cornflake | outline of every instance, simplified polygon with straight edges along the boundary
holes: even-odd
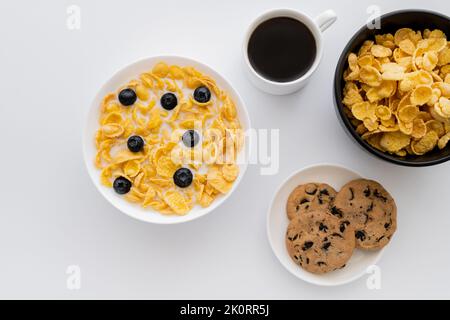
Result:
[[[376,35],[374,41],[366,40],[356,53],[350,53],[348,57],[348,68],[344,73],[345,86],[343,92],[343,103],[346,107],[345,113],[350,119],[357,133],[372,146],[382,151],[400,156],[413,155],[422,155],[436,148],[444,149],[450,140],[450,132],[446,129],[450,128],[450,43],[442,30],[431,30],[415,31],[410,28],[402,28],[391,34]]]
[[[111,188],[116,177],[124,177],[132,183],[131,189],[123,196],[126,200],[157,211],[163,214],[185,215],[196,205],[207,207],[221,194],[228,193],[239,174],[239,169],[236,159],[244,144],[242,130],[235,104],[228,93],[219,88],[215,80],[192,67],[183,67],[159,62],[152,69],[139,75],[138,79],[133,79],[113,93],[107,94],[102,101],[100,108],[99,125],[95,138],[97,153],[95,157],[95,164],[100,170],[100,181],[104,186]],[[181,167],[189,168],[193,174],[192,184],[185,188],[177,187],[173,180],[174,172]],[[136,102],[129,106],[124,106],[119,102],[118,93],[125,88],[133,89],[136,94]],[[160,106],[161,95],[168,92],[175,94],[178,102],[174,109],[166,110]],[[131,152],[127,147],[127,139],[136,134],[144,139],[144,148],[138,152]],[[191,148],[183,144],[182,137],[187,130],[196,130],[200,137],[196,145]],[[193,97],[193,91],[200,86],[206,86],[212,95],[208,102],[198,102]],[[349,104],[364,100],[353,91],[354,98],[347,98]],[[351,67],[359,70],[356,59]]]

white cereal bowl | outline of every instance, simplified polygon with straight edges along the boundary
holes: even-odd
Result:
[[[285,243],[285,238],[286,232],[289,222],[286,212],[286,203],[289,195],[294,188],[299,185],[310,182],[321,182],[326,183],[333,187],[338,191],[343,185],[351,180],[361,178],[361,175],[351,170],[338,165],[328,164],[320,164],[304,168],[294,173],[284,181],[276,192],[268,210],[267,221],[267,230],[268,238],[274,253],[283,266],[290,272],[297,277],[307,282],[318,285],[327,286],[333,286],[345,284],[355,280],[366,274],[369,267],[376,264],[382,255],[383,249],[376,251],[366,251],[355,249],[352,256],[344,268],[324,274],[314,274],[306,271],[296,264],[294,262],[289,255]]]
[[[238,161],[240,169],[239,175],[234,183],[232,188],[227,194],[217,197],[209,207],[205,208],[195,206],[191,211],[184,215],[164,215],[150,208],[143,208],[137,204],[130,203],[114,192],[113,188],[107,188],[100,183],[100,171],[95,167],[94,162],[96,151],[94,140],[95,133],[99,126],[98,122],[101,100],[108,92],[114,92],[121,86],[125,84],[130,80],[137,77],[141,73],[150,70],[158,62],[163,61],[169,64],[175,64],[181,66],[191,66],[210,76],[215,80],[219,87],[227,91],[235,103],[238,115],[244,131],[251,128],[250,121],[246,107],[241,97],[228,81],[221,75],[208,66],[195,60],[179,56],[156,56],[137,61],[123,68],[114,74],[102,87],[97,94],[92,103],[88,112],[82,138],[84,158],[88,173],[100,193],[116,208],[129,216],[142,221],[158,224],[172,224],[190,221],[205,215],[220,206],[233,192],[239,184],[246,170],[248,162],[248,153],[250,149],[250,135],[246,136],[245,146],[238,156]]]

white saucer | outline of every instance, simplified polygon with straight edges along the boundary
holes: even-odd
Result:
[[[328,164],[320,164],[304,168],[294,173],[284,181],[276,192],[268,210],[267,221],[267,232],[269,241],[276,256],[283,266],[294,275],[303,280],[317,285],[330,286],[341,285],[355,280],[366,274],[368,267],[376,264],[382,255],[383,249],[375,251],[366,251],[355,249],[353,255],[344,268],[325,274],[318,275],[306,271],[296,264],[289,256],[285,244],[285,235],[289,221],[286,214],[286,203],[289,195],[294,188],[300,184],[311,182],[321,182],[326,183],[333,187],[338,191],[343,185],[351,180],[361,178],[361,175],[349,169],[338,165]]]

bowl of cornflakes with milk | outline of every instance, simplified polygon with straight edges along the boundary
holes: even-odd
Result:
[[[250,120],[243,100],[227,80],[211,68],[194,60],[177,56],[158,56],[144,59],[131,64],[120,70],[105,83],[94,99],[88,113],[83,138],[84,158],[89,174],[98,190],[111,204],[124,213],[134,218],[151,223],[168,224],[184,222],[198,218],[212,211],[225,201],[237,187],[245,172],[250,141],[245,133],[250,127]]]
[[[403,10],[385,14],[362,28],[353,36],[344,49],[337,64],[334,82],[334,100],[338,117],[347,133],[362,147],[377,157],[396,164],[410,166],[430,166],[450,160],[450,72],[450,18],[441,14],[423,10]]]

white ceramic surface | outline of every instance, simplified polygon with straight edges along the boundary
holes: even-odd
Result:
[[[0,298],[5,299],[265,299],[450,299],[450,242],[448,238],[450,215],[446,198],[450,191],[450,163],[426,168],[406,168],[387,163],[371,156],[351,142],[337,120],[332,101],[333,75],[339,55],[350,38],[370,17],[367,8],[374,8],[372,0],[326,0],[316,1],[280,0],[216,1],[213,6],[208,0],[188,1],[72,1],[81,7],[81,30],[68,30],[65,24],[67,1],[0,1],[4,14],[0,20],[5,45],[2,51],[0,85],[3,91],[1,108],[2,174],[0,213],[0,249],[2,256],[0,267]],[[231,81],[244,99],[254,128],[279,128],[279,169],[276,175],[260,176],[260,168],[268,165],[249,166],[238,188],[225,203],[203,218],[177,225],[154,225],[131,219],[114,208],[98,194],[86,171],[81,150],[81,134],[87,110],[97,91],[117,69],[140,58],[168,53],[192,57],[213,67]],[[340,163],[382,183],[396,200],[398,208],[398,230],[378,264],[381,270],[381,290],[370,290],[366,285],[369,274],[346,285],[335,287],[316,286],[295,278],[283,268],[270,249],[266,233],[266,214],[269,203],[281,182],[293,172],[308,165],[322,162]],[[329,8],[334,9],[340,18],[324,35],[324,54],[320,65],[306,88],[293,95],[277,97],[262,93],[249,82],[242,70],[241,40],[250,22],[262,12],[281,6],[290,6],[314,16]],[[407,7],[427,9],[450,15],[449,2],[440,0],[377,0],[381,14]],[[81,267],[81,290],[68,290],[67,281],[73,274],[65,273],[72,264]],[[124,9],[134,5],[133,14],[124,14]]]
[[[333,10],[328,10],[319,15],[314,19],[303,13],[292,9],[274,9],[266,12],[255,19],[250,25],[245,35],[242,48],[244,60],[244,67],[250,81],[259,89],[265,92],[276,95],[283,95],[290,94],[299,90],[305,86],[317,68],[321,60],[323,53],[323,46],[322,33],[336,21],[337,17]],[[301,77],[293,81],[287,82],[277,82],[269,80],[263,77],[253,69],[249,60],[247,47],[251,35],[258,25],[265,21],[276,17],[289,17],[300,21],[308,27],[312,33],[316,41],[316,57],[314,62],[308,71]]]
[[[356,179],[361,177],[361,175],[349,169],[338,165],[328,164],[320,164],[304,168],[294,173],[283,182],[275,194],[268,211],[267,220],[267,232],[270,244],[276,256],[283,266],[290,272],[297,277],[305,281],[318,285],[331,286],[344,284],[355,280],[362,276],[367,272],[367,268],[376,264],[382,254],[383,250],[371,251],[364,251],[356,248],[352,256],[344,268],[327,273],[319,275],[307,272],[295,263],[288,254],[285,243],[285,235],[289,221],[286,214],[286,203],[289,195],[294,188],[300,184],[311,182],[323,182],[329,184],[338,191],[343,185],[351,180]]]
[[[191,59],[179,56],[156,56],[137,61],[123,68],[116,73],[105,83],[96,96],[89,109],[83,134],[83,144],[84,158],[87,169],[90,176],[95,185],[100,192],[111,204],[124,213],[134,218],[147,222],[161,224],[169,224],[185,222],[198,218],[212,211],[225,201],[236,189],[246,171],[247,165],[249,146],[251,142],[247,137],[244,149],[239,153],[237,162],[240,168],[240,172],[238,177],[234,183],[232,188],[227,194],[218,196],[212,204],[208,208],[203,208],[197,205],[189,212],[185,215],[163,215],[150,208],[143,208],[139,205],[128,202],[121,196],[115,193],[113,189],[103,186],[100,182],[100,171],[94,165],[94,160],[96,152],[94,141],[95,133],[98,128],[99,108],[102,99],[107,93],[116,91],[122,85],[135,78],[141,73],[150,69],[158,62],[163,61],[169,64],[174,64],[182,66],[192,66],[215,79],[219,87],[228,92],[235,103],[240,121],[244,130],[250,129],[250,120],[244,102],[236,91],[228,81],[210,67],[206,65]]]

